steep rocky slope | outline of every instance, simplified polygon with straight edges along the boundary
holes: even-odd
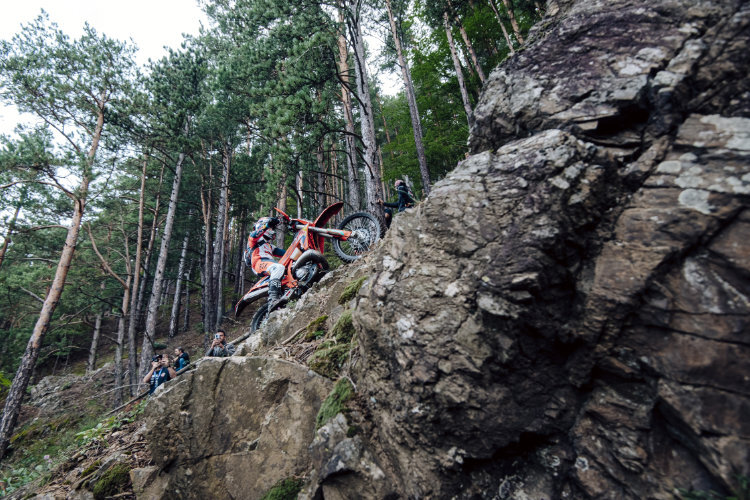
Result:
[[[155,478],[141,495],[188,498],[258,498],[280,478],[304,477],[303,498],[482,498],[669,499],[681,488],[728,492],[737,487],[737,475],[750,475],[749,383],[750,237],[750,94],[748,46],[750,4],[736,0],[711,1],[571,0],[548,3],[548,13],[526,48],[492,73],[477,107],[470,142],[473,154],[459,165],[416,210],[398,217],[384,241],[361,267],[351,269],[343,283],[362,275],[370,277],[351,304],[359,347],[348,367],[358,395],[350,409],[315,432],[314,418],[332,383],[298,364],[268,358],[269,347],[288,339],[323,312],[341,314],[331,282],[308,294],[294,309],[279,315],[233,359],[208,362],[164,391],[148,406]]]
[[[405,217],[389,237],[356,314],[363,350],[359,388],[367,395],[378,436],[377,447],[399,495],[416,497],[585,498],[672,498],[677,488],[729,490],[736,485],[736,474],[748,474],[750,389],[749,296],[750,93],[748,47],[750,4],[737,1],[652,2],[626,0],[606,2],[576,1],[550,5],[556,17],[545,22],[528,48],[493,73],[477,107],[471,142],[474,154],[438,185],[418,212]]]

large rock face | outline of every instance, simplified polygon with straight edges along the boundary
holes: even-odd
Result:
[[[470,143],[474,154],[434,188],[429,199],[413,213],[400,216],[386,239],[355,313],[363,357],[356,380],[374,424],[370,444],[399,497],[672,499],[679,487],[730,492],[738,474],[750,474],[750,219],[750,57],[750,4],[736,0],[650,2],[643,0],[600,1],[578,0],[549,4],[552,14],[538,29],[527,48],[492,73],[478,105]]]
[[[139,485],[139,498],[247,499],[260,498],[278,481],[306,473],[310,466],[307,449],[314,436],[315,418],[321,403],[331,390],[331,382],[300,365],[276,359],[253,357],[204,359],[197,369],[160,388],[146,408],[147,436],[158,473]]]

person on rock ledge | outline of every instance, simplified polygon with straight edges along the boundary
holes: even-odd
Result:
[[[226,357],[231,356],[235,353],[236,347],[232,344],[227,344],[224,330],[218,329],[213,341],[205,355],[207,357]]]
[[[152,357],[152,366],[150,371],[143,377],[143,383],[149,383],[149,394],[152,394],[156,389],[159,386],[170,380],[176,376],[176,372],[169,363],[169,359],[167,355],[158,354]]]
[[[392,220],[393,213],[392,208],[397,208],[399,213],[404,211],[407,208],[413,207],[416,202],[411,194],[410,194],[405,182],[400,179],[395,181],[394,186],[397,192],[398,198],[397,202],[393,203],[385,202],[381,199],[377,199],[377,203],[388,208],[384,208],[386,225],[386,228],[389,228]]]
[[[186,367],[190,362],[189,356],[187,352],[185,352],[184,348],[180,347],[176,347],[174,351],[176,358],[174,362],[174,370],[179,371]]]

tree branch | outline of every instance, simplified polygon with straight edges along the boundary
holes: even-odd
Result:
[[[90,224],[86,224],[86,228],[89,235],[92,246],[95,252],[99,258],[105,271],[120,282],[124,289],[128,289],[128,286],[122,278],[121,278],[113,271],[108,263],[101,254],[98,249],[91,231]]]
[[[34,293],[22,287],[19,287],[19,289],[25,292],[34,298],[41,303],[44,304],[44,299],[43,299]]]

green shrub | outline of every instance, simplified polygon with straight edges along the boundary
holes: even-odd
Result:
[[[342,293],[337,302],[342,305],[345,304],[355,297],[362,285],[366,280],[368,276],[363,276],[349,284]]]
[[[352,317],[352,310],[347,310],[340,317],[332,329],[332,333],[335,339],[340,343],[349,343],[356,332],[354,328]]]
[[[120,493],[128,487],[130,483],[129,467],[125,464],[120,463],[115,465],[108,470],[94,483],[92,491],[96,500],[100,500]]]
[[[263,496],[261,500],[295,500],[297,497],[304,483],[301,479],[295,478],[288,478],[278,482]]]
[[[351,383],[347,378],[340,378],[330,395],[324,400],[316,417],[316,430],[323,426],[329,420],[339,413],[344,411],[346,403],[351,400],[354,394],[354,388]]]

